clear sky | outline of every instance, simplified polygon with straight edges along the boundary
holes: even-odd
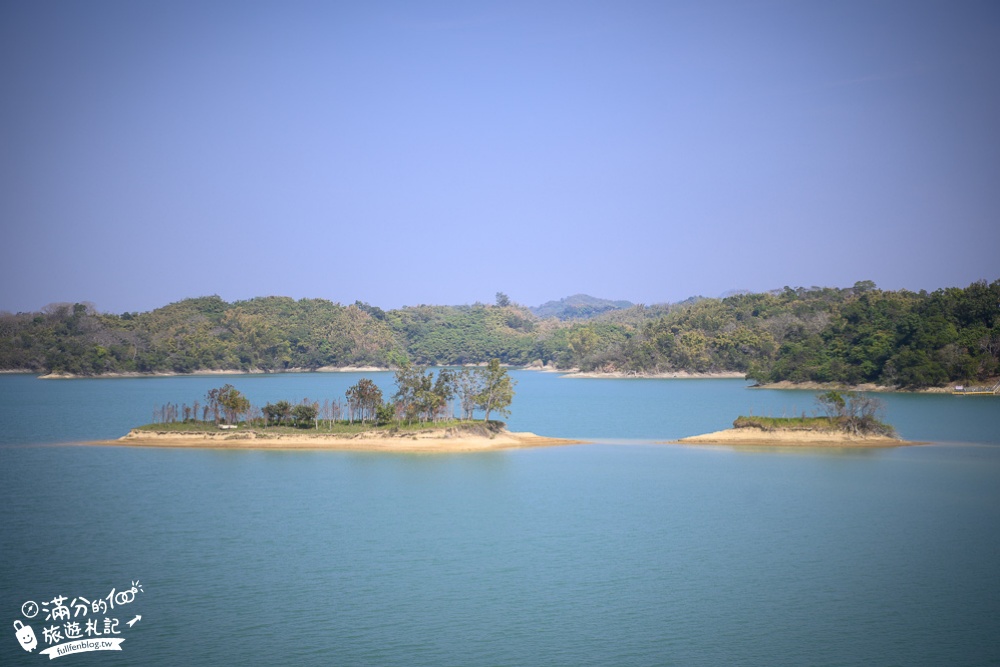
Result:
[[[867,279],[886,289],[932,290],[1000,276],[1000,2],[838,1],[303,2],[61,1],[0,0],[0,310],[30,311],[52,302],[90,301],[106,312],[144,311],[188,297],[215,294],[229,300],[271,295],[365,301],[381,306],[491,302],[498,290],[529,306],[578,292],[649,304],[789,285],[846,287]]]

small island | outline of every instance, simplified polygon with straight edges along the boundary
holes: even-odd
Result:
[[[892,447],[921,444],[893,437],[879,436],[856,436],[841,431],[821,430],[812,430],[790,424],[769,429],[750,427],[734,428],[680,439],[670,444],[747,446],[764,447],[835,447],[839,448]]]
[[[740,416],[734,421],[731,429],[679,439],[675,444],[749,446],[808,447],[891,447],[920,444],[900,439],[892,426],[884,422],[879,416],[885,407],[880,400],[867,395],[850,392],[829,391],[817,397],[817,401],[827,416],[773,417]]]
[[[128,446],[241,449],[312,449],[399,452],[461,452],[576,444],[580,441],[509,432],[504,422],[489,419],[493,413],[508,417],[515,382],[495,359],[486,366],[458,371],[441,369],[436,373],[404,363],[395,373],[396,392],[390,401],[384,401],[382,392],[372,380],[364,377],[345,391],[345,400],[313,401],[307,398],[296,404],[283,400],[257,407],[230,383],[212,390],[191,405],[170,403],[153,409],[154,423],[136,427],[121,439],[91,442],[86,444]],[[485,416],[481,421],[473,418],[474,410],[482,410]],[[462,418],[455,418],[455,402],[461,410]]]

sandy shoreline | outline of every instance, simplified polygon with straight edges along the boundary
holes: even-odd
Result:
[[[443,453],[474,452],[584,444],[589,441],[546,437],[526,432],[516,433],[506,431],[490,436],[434,430],[402,436],[372,432],[351,436],[311,434],[208,433],[153,432],[134,430],[120,439],[85,442],[80,444],[93,446],[159,447],[163,448],[249,450],[320,450],[398,453]],[[764,431],[753,427],[720,431],[684,438],[662,444],[811,448],[882,448],[926,444],[885,437],[857,437],[846,434],[812,431]]]
[[[325,366],[314,369],[308,368],[294,368],[275,370],[252,369],[248,370],[201,370],[190,373],[180,373],[172,371],[144,372],[117,372],[94,375],[79,375],[71,373],[55,373],[26,369],[0,369],[0,374],[34,374],[39,379],[51,380],[64,379],[129,378],[216,376],[297,373],[353,373],[390,372],[395,369],[372,366],[351,366],[341,367]],[[595,379],[747,379],[743,372],[712,372],[702,373],[682,371],[655,373],[615,372],[583,372],[576,368],[566,369],[556,369],[550,366],[529,365],[525,367],[509,367],[518,370],[557,374],[564,378]],[[748,388],[759,389],[821,391],[835,390],[844,391],[890,393],[953,393],[954,385],[914,389],[906,389],[869,384],[851,386],[835,383],[804,382],[798,383],[784,381],[775,383],[753,385]],[[985,380],[987,385],[995,383],[999,378]],[[477,365],[471,364],[465,367],[473,367]]]
[[[349,366],[343,367],[325,366],[314,369],[308,368],[292,368],[277,370],[252,369],[244,370],[219,369],[215,370],[201,370],[189,373],[170,371],[140,372],[112,372],[93,375],[83,375],[62,372],[44,373],[44,371],[18,370],[0,371],[8,373],[35,374],[40,379],[50,380],[67,379],[128,378],[177,377],[242,375],[297,373],[347,373],[390,372],[395,369],[372,366]],[[740,372],[721,372],[701,373],[681,371],[659,373],[611,372],[583,372],[576,369],[556,369],[549,367],[512,367],[504,365],[513,369],[557,374],[567,378],[600,379],[745,379],[745,374]],[[461,367],[477,367],[483,364],[467,364]]]
[[[393,436],[371,433],[348,437],[318,434],[276,435],[249,433],[177,433],[134,431],[120,439],[86,442],[81,444],[97,446],[157,447],[266,450],[305,450],[372,451],[400,453],[447,453],[487,451],[580,444],[584,441],[539,436],[531,433],[515,433],[504,431],[492,437],[466,434],[451,434],[442,429],[403,436]]]
[[[745,379],[745,374],[741,372],[718,372],[702,373],[682,371],[672,371],[674,372],[653,373],[599,372],[568,372],[562,377],[569,378],[594,379],[741,379]]]
[[[138,372],[113,372],[94,375],[82,375],[70,373],[50,373],[46,374],[35,371],[23,371],[37,374],[39,379],[78,379],[179,377],[272,374],[295,373],[336,373],[383,372],[391,369],[369,366],[349,366],[341,367],[325,366],[314,369],[306,368],[293,368],[277,370],[252,369],[246,370],[217,369],[213,370],[200,370],[189,373],[183,373],[172,371]]]
[[[932,387],[917,389],[904,389],[879,385],[871,383],[851,386],[837,383],[803,382],[797,383],[786,381],[756,385],[750,387],[756,389],[798,390],[815,391],[827,391],[831,390],[879,393],[950,393],[954,390],[952,386]]]
[[[923,443],[885,437],[858,437],[843,433],[836,433],[813,431],[766,431],[754,428],[731,429],[684,438],[668,443],[670,444],[749,446],[804,447],[843,447],[857,448],[892,447],[918,445]]]

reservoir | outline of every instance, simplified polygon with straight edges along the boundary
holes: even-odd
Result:
[[[591,441],[583,445],[469,454],[421,455],[309,451],[276,452],[85,447],[74,443],[122,436],[164,403],[203,402],[206,390],[230,382],[253,402],[339,399],[361,377],[371,377],[391,396],[392,373],[343,373],[43,381],[27,375],[0,375],[0,616],[32,626],[39,647],[24,651],[11,628],[0,642],[0,665],[44,664],[46,637],[59,596],[80,621],[97,617],[93,600],[136,588],[131,600],[99,614],[119,623],[102,637],[124,638],[118,649],[59,656],[62,665],[266,664],[339,665],[988,665],[1000,662],[1000,398],[886,393],[886,418],[905,437],[928,445],[869,450],[684,447],[662,442],[728,427],[737,415],[796,416],[815,412],[814,392],[752,389],[742,380],[581,379],[516,370],[510,430]],[[33,617],[22,611],[29,600],[41,607]]]

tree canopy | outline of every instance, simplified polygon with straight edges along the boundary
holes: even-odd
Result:
[[[498,359],[492,359],[486,367],[473,370],[478,376],[478,392],[475,398],[476,407],[484,411],[485,415],[484,419],[489,422],[491,413],[495,412],[505,417],[510,417],[510,408],[514,394],[513,388],[516,383],[509,375],[506,368],[501,367]]]

